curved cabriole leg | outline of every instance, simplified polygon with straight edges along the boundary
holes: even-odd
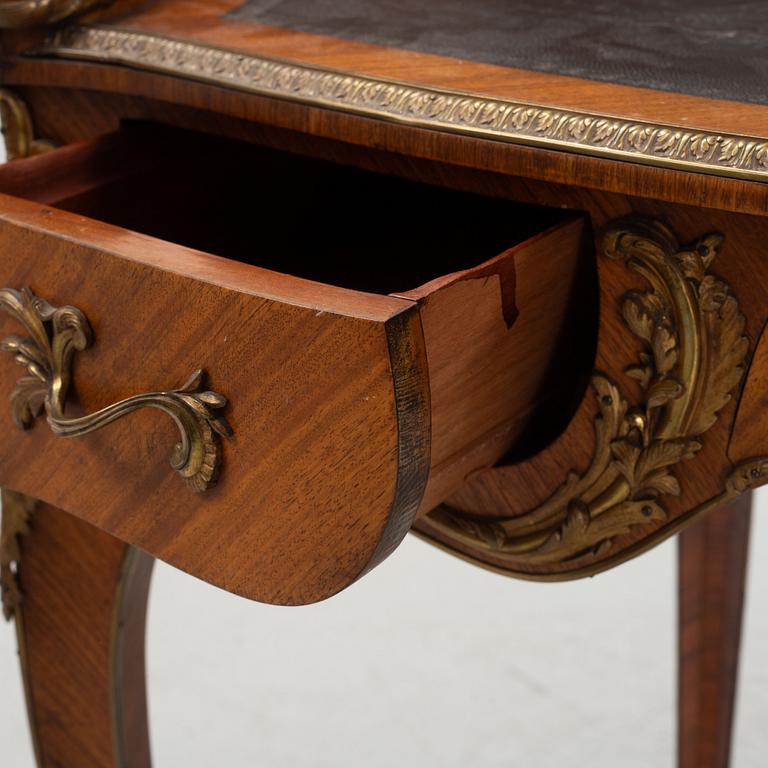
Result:
[[[750,524],[751,494],[747,492],[727,506],[706,515],[682,532],[679,538],[679,707],[678,768],[724,768],[728,766],[737,675]]]
[[[147,600],[153,559],[61,510],[3,490],[3,521],[6,556],[4,563],[4,609],[15,618],[31,728],[38,764],[43,768],[150,768],[144,669],[144,636]]]

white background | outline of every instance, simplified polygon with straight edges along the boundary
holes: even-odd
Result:
[[[323,604],[301,608],[265,607],[234,597],[158,563],[150,603],[148,654],[152,738],[156,768],[360,768],[555,768],[672,768],[674,764],[676,540],[669,542],[634,561],[590,580],[564,584],[522,583],[475,568],[410,537],[391,558],[357,584]],[[768,491],[759,493],[754,518],[748,599],[733,768],[764,768],[768,762],[768,620],[764,587],[768,582]],[[11,625],[0,627],[0,767],[33,768]]]

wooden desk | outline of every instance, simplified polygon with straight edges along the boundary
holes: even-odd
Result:
[[[0,385],[12,401],[1,413],[0,483],[3,487],[2,606],[16,621],[38,760],[42,766],[149,766],[143,662],[144,617],[152,560],[156,557],[229,591],[263,602],[300,605],[331,597],[382,561],[410,530],[466,560],[524,579],[558,580],[598,574],[681,530],[680,591],[680,766],[713,768],[727,765],[749,521],[749,492],[768,475],[766,289],[768,282],[768,110],[763,101],[760,51],[748,33],[762,22],[743,3],[737,16],[714,10],[688,29],[685,7],[659,4],[652,29],[638,27],[640,9],[582,12],[561,1],[508,7],[428,4],[418,18],[403,5],[164,0],[149,2],[0,2],[3,37],[3,119],[12,162],[0,169],[0,288],[5,360]],[[638,35],[651,52],[675,51],[674,61],[626,53]],[[731,75],[724,64],[749,60],[754,69]]]

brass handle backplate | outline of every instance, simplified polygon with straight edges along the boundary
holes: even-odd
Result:
[[[196,371],[183,386],[175,390],[150,392],[133,396],[81,417],[67,418],[64,414],[74,352],[86,349],[91,343],[93,336],[90,324],[82,312],[73,306],[54,307],[28,290],[5,289],[0,290],[0,309],[12,315],[27,329],[28,337],[11,336],[0,342],[0,348],[13,354],[17,362],[26,368],[28,375],[19,380],[11,395],[12,412],[15,423],[22,429],[28,429],[44,409],[49,424],[55,435],[73,437],[88,434],[138,409],[147,407],[159,409],[171,417],[179,428],[180,442],[175,445],[171,454],[171,465],[194,491],[203,491],[215,484],[220,470],[221,456],[220,436],[231,436],[232,430],[226,419],[216,412],[227,405],[226,398],[216,392],[204,390],[205,373],[201,370]]]

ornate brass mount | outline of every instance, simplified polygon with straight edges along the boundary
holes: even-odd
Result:
[[[768,143],[763,136],[694,130],[689,126],[619,118],[612,114],[564,109],[525,101],[491,98],[476,92],[424,87],[420,85],[278,60],[155,34],[103,26],[79,24],[58,28],[35,54],[78,60],[88,60],[150,71],[312,105],[430,129],[635,162],[765,181],[768,176]]]
[[[180,442],[173,447],[170,466],[182,475],[192,490],[203,491],[215,484],[219,473],[221,459],[220,436],[229,436],[233,433],[226,419],[216,413],[228,403],[220,393],[204,390],[204,371],[197,370],[183,386],[176,390],[151,392],[130,397],[91,414],[77,418],[67,418],[64,414],[66,397],[69,390],[72,358],[75,352],[85,350],[93,340],[90,324],[80,310],[70,306],[56,308],[27,289],[20,291],[7,288],[0,290],[0,308],[15,317],[28,331],[30,337],[11,336],[0,342],[0,348],[13,354],[18,363],[25,366],[29,375],[19,380],[11,395],[12,411],[15,423],[22,429],[28,429],[44,408],[48,423],[56,435],[71,437],[88,434],[137,409],[148,407],[161,410],[173,419],[180,431]]]
[[[87,10],[95,6],[108,4],[109,0],[0,0],[0,28],[6,29],[21,28],[54,23]]]
[[[5,89],[0,89],[0,117],[2,121],[2,133],[4,138],[6,151],[6,159],[11,160],[43,153],[53,148],[53,144],[47,140],[35,138],[31,117],[25,103],[14,94]]]
[[[438,531],[444,541],[453,541],[481,554],[485,551],[513,571],[532,566],[560,565],[576,559],[582,563],[604,558],[617,535],[629,533],[635,526],[654,526],[654,531],[669,517],[662,504],[662,497],[680,495],[680,487],[672,468],[694,457],[701,447],[701,436],[711,427],[741,379],[749,342],[743,334],[744,319],[728,286],[708,272],[723,239],[719,234],[708,234],[689,247],[681,248],[672,232],[657,221],[632,217],[612,224],[603,239],[603,252],[608,258],[620,260],[650,283],[649,291],[632,291],[623,297],[621,308],[625,324],[643,342],[644,350],[626,373],[639,383],[644,396],[632,406],[608,377],[596,371],[592,380],[599,410],[595,422],[595,447],[590,466],[581,474],[572,471],[557,491],[538,507],[520,515],[485,519],[445,504],[428,514],[428,528]],[[768,460],[758,459],[735,469],[718,501],[723,503],[745,489],[764,483],[768,472]]]

